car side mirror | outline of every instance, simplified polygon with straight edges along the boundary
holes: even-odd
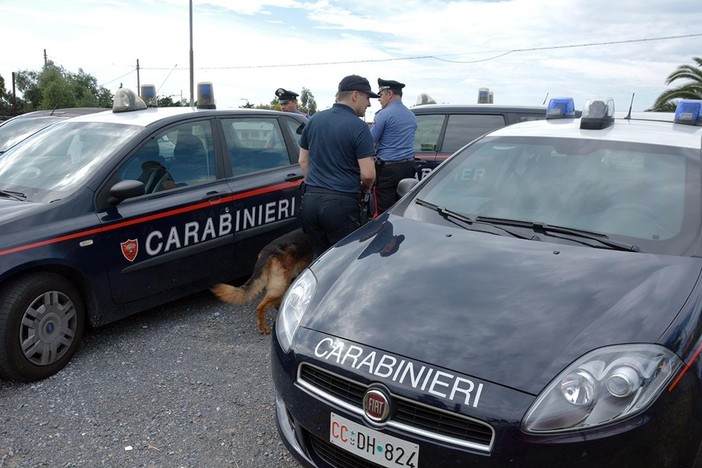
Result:
[[[113,185],[110,189],[110,196],[107,201],[111,205],[117,205],[126,199],[143,195],[145,192],[145,185],[143,182],[136,180],[123,180]]]
[[[401,180],[398,184],[397,189],[397,193],[399,197],[403,196],[420,182],[415,178],[406,178]]]

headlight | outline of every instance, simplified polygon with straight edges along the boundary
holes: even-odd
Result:
[[[579,430],[609,423],[631,416],[645,409],[658,395],[683,364],[675,354],[658,345],[634,344],[608,347],[592,351],[574,362],[546,387],[528,411],[522,423],[523,431],[534,433],[548,433]]]
[[[290,286],[282,302],[275,326],[276,335],[283,351],[287,353],[290,349],[295,334],[316,288],[316,279],[310,269],[306,269]]]

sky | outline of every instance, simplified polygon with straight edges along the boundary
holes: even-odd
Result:
[[[159,95],[190,101],[192,52],[192,73],[195,92],[199,82],[212,82],[217,108],[237,108],[247,103],[270,104],[278,87],[300,93],[303,87],[310,90],[320,111],[332,106],[339,81],[348,74],[366,76],[375,91],[378,77],[406,83],[403,101],[411,108],[423,92],[442,104],[476,104],[479,88],[489,88],[497,105],[543,105],[552,97],[574,97],[578,109],[590,98],[614,98],[617,111],[646,110],[667,87],[665,78],[682,64],[694,65],[693,57],[702,57],[702,7],[699,0],[475,0],[457,1],[421,0],[191,0],[6,0],[0,0],[0,29],[3,37],[0,70],[8,91],[12,91],[12,71],[40,71],[46,59],[74,74],[82,70],[113,93],[120,85],[138,90],[138,84],[154,84]],[[366,121],[381,107],[373,99]]]

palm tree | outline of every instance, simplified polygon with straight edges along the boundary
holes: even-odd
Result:
[[[662,93],[656,100],[650,111],[674,112],[677,104],[677,99],[702,99],[702,58],[698,57],[692,57],[697,65],[681,65],[672,73],[667,77],[666,84],[669,85],[674,82],[680,80],[689,80],[678,87],[669,89]]]

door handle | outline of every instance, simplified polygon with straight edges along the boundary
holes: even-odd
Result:
[[[222,198],[222,194],[216,191],[210,191],[212,192],[207,192],[203,198],[203,200],[206,200],[212,202],[220,200]]]
[[[289,174],[285,177],[285,181],[287,182],[296,181],[304,178],[304,176],[305,175],[292,173],[293,174]]]

